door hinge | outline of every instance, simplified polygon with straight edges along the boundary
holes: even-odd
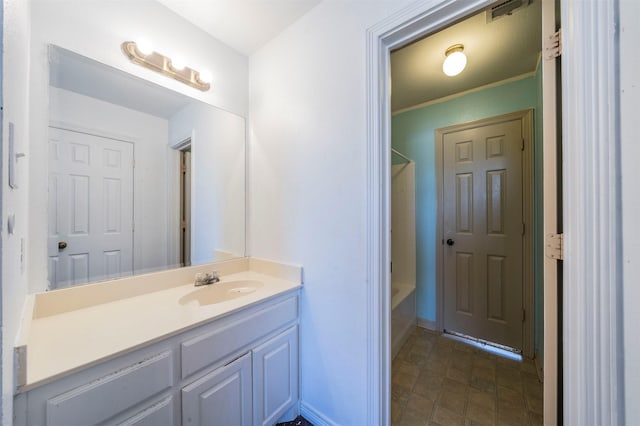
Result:
[[[524,236],[525,234],[525,224],[523,221],[522,226],[522,231],[521,235]]]
[[[548,234],[545,239],[545,246],[546,248],[545,252],[547,257],[558,260],[563,260],[563,234]]]
[[[525,149],[525,141],[523,137],[521,147],[521,151],[524,151]]]
[[[552,35],[545,41],[544,50],[544,56],[546,60],[552,60],[558,57],[562,54],[562,30],[560,29]]]
[[[526,314],[526,310],[524,309],[522,309],[522,322],[525,322]]]

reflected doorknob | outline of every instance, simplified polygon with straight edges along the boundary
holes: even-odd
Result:
[[[67,246],[67,242],[62,241],[58,243],[58,249],[61,250],[65,249]]]
[[[447,239],[446,244],[449,246],[453,246],[455,244],[454,240],[450,239]]]

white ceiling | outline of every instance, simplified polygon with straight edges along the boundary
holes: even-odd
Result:
[[[392,111],[396,111],[492,83],[535,71],[541,48],[541,0],[536,0],[526,8],[515,11],[511,16],[505,16],[488,23],[485,11],[392,53],[391,58],[392,90]],[[468,60],[466,69],[459,76],[449,77],[442,72],[442,64],[445,58],[444,52],[449,46],[462,43]]]
[[[241,53],[248,56],[253,53],[312,8],[321,2],[321,0],[177,0],[157,0],[162,4],[219,40]]]

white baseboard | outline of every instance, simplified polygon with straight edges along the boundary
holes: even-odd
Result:
[[[338,426],[338,424],[333,421],[326,416],[304,401],[300,401],[300,415],[301,415],[315,426]]]
[[[433,331],[438,331],[437,326],[435,321],[432,321],[428,320],[418,317],[417,320],[417,326]]]

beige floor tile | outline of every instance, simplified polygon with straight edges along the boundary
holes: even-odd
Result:
[[[468,368],[461,369],[453,366],[449,366],[447,370],[447,377],[468,386],[470,379],[471,373]]]
[[[397,385],[402,386],[411,390],[416,382],[418,376],[405,373],[398,373],[393,375],[392,376],[392,385]]]
[[[394,384],[392,387],[391,396],[391,400],[397,402],[403,407],[407,402],[411,393],[411,390],[403,386],[398,385]]]
[[[485,406],[473,403],[469,403],[466,413],[466,417],[476,423],[480,425],[487,426],[491,426],[495,425],[496,419],[496,414],[495,410],[490,409]]]
[[[496,362],[493,360],[482,356],[479,354],[473,358],[473,369],[480,369],[485,370],[492,371],[495,376]]]
[[[420,367],[414,365],[406,361],[402,360],[394,365],[392,370],[394,374],[405,374],[417,377],[421,371]]]
[[[412,410],[417,413],[423,416],[426,422],[431,416],[433,409],[434,405],[433,401],[426,398],[415,393],[412,393],[407,403],[406,408]]]
[[[455,391],[449,390],[446,387],[442,392],[438,401],[439,405],[452,411],[458,413],[463,413],[466,407],[467,399],[466,394]]]
[[[540,398],[538,398],[530,396],[525,397],[526,401],[528,410],[535,413],[542,415],[543,413],[543,400]]]
[[[506,409],[501,407],[499,402],[498,406],[497,417],[497,424],[507,426],[514,426],[525,425],[527,422],[527,415],[525,410],[521,409],[510,408]]]
[[[443,386],[445,390],[453,391],[454,392],[464,394],[469,390],[468,386],[465,385],[459,382],[448,377],[445,377],[443,382]]]
[[[496,379],[496,383],[498,387],[504,387],[510,389],[519,393],[523,393],[523,385],[521,380],[519,376],[510,376],[499,372]]]
[[[421,382],[417,382],[414,387],[412,392],[425,398],[431,401],[437,401],[439,397],[442,390],[442,386],[435,386],[430,383]]]
[[[543,416],[544,415],[531,412],[528,412],[529,425],[534,426],[543,426],[544,422],[543,420]]]
[[[524,410],[525,406],[524,396],[522,394],[505,387],[498,386],[497,391],[497,398],[499,406],[501,403],[505,406],[509,406]]]
[[[471,426],[494,425],[537,425],[542,423],[542,385],[538,380],[534,363],[528,360],[521,362],[503,358],[496,355],[420,328],[415,328],[392,364],[392,425],[462,425]]]
[[[426,425],[426,424],[429,419],[427,416],[425,419],[424,415],[411,409],[406,406],[400,418],[396,424],[399,426],[422,426]]]
[[[434,412],[432,418],[433,422],[439,425],[446,426],[452,426],[463,425],[464,419],[460,414],[438,405],[435,405]]]
[[[496,396],[495,392],[491,393],[472,390],[469,393],[469,403],[484,407],[490,410],[495,412],[497,407],[497,403]]]
[[[395,424],[399,421],[403,411],[404,407],[403,405],[396,401],[395,402],[392,398],[391,405],[391,424]]]
[[[447,367],[447,363],[446,358],[444,359],[438,359],[431,356],[425,363],[424,368],[429,370],[436,371],[442,371],[442,372],[446,371]]]

